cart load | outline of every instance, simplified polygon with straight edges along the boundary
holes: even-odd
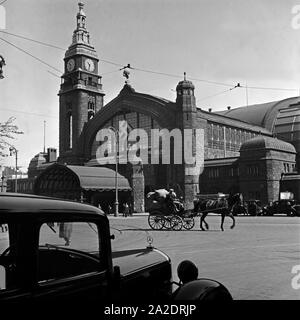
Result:
[[[152,212],[150,211],[156,210],[160,210],[164,205],[165,207],[167,195],[170,193],[165,189],[158,189],[153,192],[149,192],[146,197],[146,205],[147,211]]]

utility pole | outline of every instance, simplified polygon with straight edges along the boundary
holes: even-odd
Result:
[[[114,216],[116,216],[116,218],[119,214],[119,210],[118,193],[118,160],[119,142],[119,131],[113,127],[110,127],[108,128],[115,132],[115,211]]]
[[[45,153],[45,140],[46,126],[46,122],[44,119],[44,137],[43,150],[44,155]]]
[[[18,175],[17,170],[18,172],[18,151],[15,147],[11,146],[9,149],[11,157],[14,153],[15,157],[15,191],[17,194],[18,190],[18,186],[17,183]]]
[[[248,103],[248,90],[247,81],[246,83],[246,88],[245,86],[246,92],[246,106],[250,105]]]

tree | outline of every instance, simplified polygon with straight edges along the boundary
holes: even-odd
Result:
[[[5,156],[6,154],[4,150],[13,145],[8,141],[15,139],[15,135],[23,134],[23,132],[18,130],[18,126],[14,124],[15,119],[14,117],[10,117],[7,121],[3,122],[0,122],[0,156]]]

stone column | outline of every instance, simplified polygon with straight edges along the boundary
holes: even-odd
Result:
[[[131,179],[132,183],[133,207],[134,212],[140,213],[145,211],[144,200],[144,180],[143,167],[140,163],[136,165],[132,165],[132,175]]]

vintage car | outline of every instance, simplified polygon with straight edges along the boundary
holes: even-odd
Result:
[[[300,214],[300,204],[298,203],[292,206],[293,210],[294,208],[294,213],[293,214],[294,216],[298,216],[299,218]]]
[[[248,215],[253,216],[258,216],[262,215],[263,211],[262,205],[260,200],[253,199],[249,199],[251,200],[247,200],[246,203]]]
[[[62,302],[77,299],[84,300],[130,302],[170,301],[172,299],[189,300],[209,300],[213,299],[232,300],[231,295],[223,285],[216,281],[208,279],[196,279],[176,288],[176,297],[173,293],[172,271],[170,258],[165,254],[151,245],[151,238],[142,248],[123,250],[113,252],[111,242],[113,238],[107,217],[102,211],[93,206],[76,202],[31,195],[0,193],[0,225],[8,226],[0,234],[0,301],[14,301],[19,302],[28,301],[39,302],[51,300]]]
[[[285,199],[281,199],[281,200],[271,203],[265,207],[264,208],[264,215],[271,216],[278,214],[285,214],[288,216],[292,216],[297,215],[297,211],[296,204],[295,200]]]

